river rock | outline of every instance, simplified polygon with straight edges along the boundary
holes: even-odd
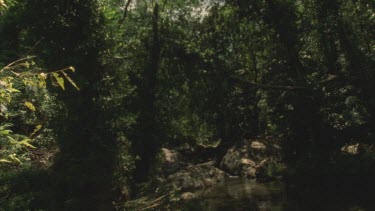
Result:
[[[280,159],[280,154],[281,148],[278,144],[276,140],[269,138],[260,138],[256,139],[245,140],[242,144],[230,148],[224,156],[220,164],[220,168],[232,175],[243,176],[249,178],[255,178],[257,175],[257,171],[266,166],[265,164],[270,160],[276,161]]]
[[[255,174],[254,171],[257,164],[254,160],[250,159],[251,155],[250,154],[250,149],[245,145],[246,146],[238,147],[233,147],[229,149],[223,158],[221,162],[220,167],[225,171],[232,175],[240,175],[248,177],[252,177],[256,175]]]
[[[266,149],[266,145],[258,141],[252,141],[251,144],[251,148],[254,149],[260,150],[264,150]]]
[[[154,165],[154,169],[155,173],[163,177],[165,177],[178,171],[183,168],[187,166],[186,162],[185,162],[183,157],[178,151],[165,148],[161,148],[161,149],[158,155],[157,160]]]
[[[242,174],[244,177],[249,178],[253,178],[257,177],[257,169],[252,167],[248,167],[246,170],[245,168]]]
[[[192,165],[169,176],[168,180],[173,187],[181,189],[183,191],[191,191],[206,188],[223,181],[228,177],[226,173],[219,169],[214,166],[214,161],[196,165]]]
[[[244,153],[243,153],[239,150],[236,148],[232,148],[230,149],[229,149],[223,158],[221,162],[220,167],[227,172],[233,175],[239,175],[240,171],[240,162],[241,158],[242,158],[246,159]]]
[[[191,200],[197,198],[197,195],[191,192],[184,192],[186,193],[182,193],[180,198],[182,198],[180,199],[186,201]]]

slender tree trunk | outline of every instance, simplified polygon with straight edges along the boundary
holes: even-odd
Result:
[[[255,47],[254,43],[255,41],[253,38],[252,32],[250,32],[250,38],[251,46],[249,50],[250,50],[250,54],[252,62],[252,68],[254,72],[254,81],[255,83],[259,83],[259,71],[257,65],[258,64],[257,57],[254,47]],[[260,130],[259,120],[259,116],[260,110],[258,106],[259,98],[257,95],[257,90],[259,89],[255,89],[254,91],[255,92],[251,94],[254,96],[252,96],[255,101],[254,106],[254,111],[255,125],[253,126],[254,134],[258,135],[258,134]]]
[[[286,1],[280,1],[266,0],[267,8],[269,12],[265,22],[270,24],[274,29],[279,38],[280,43],[282,44],[286,53],[285,58],[289,64],[288,67],[292,70],[291,77],[295,79],[296,86],[306,87],[307,83],[305,77],[306,71],[300,60],[298,47],[299,41],[295,20],[294,4]],[[289,113],[289,128],[293,134],[292,139],[287,144],[288,151],[286,154],[292,157],[286,158],[293,162],[299,160],[308,159],[310,153],[310,146],[313,135],[315,126],[319,124],[314,114],[316,113],[316,105],[314,105],[313,94],[310,92],[298,92],[298,90],[290,100],[290,104],[293,106],[293,110]]]
[[[316,6],[317,30],[319,34],[320,38],[320,46],[323,53],[324,60],[327,68],[328,74],[334,75],[338,74],[338,68],[336,64],[338,59],[338,54],[336,45],[334,41],[334,34],[328,32],[332,32],[332,28],[335,25],[330,18],[334,18],[330,15],[329,11],[331,6],[330,2],[319,0],[315,1]]]
[[[157,2],[154,7],[152,21],[152,47],[150,53],[150,63],[144,73],[144,85],[141,91],[141,96],[143,104],[138,124],[139,124],[138,131],[136,132],[137,136],[133,144],[133,149],[136,155],[141,159],[136,161],[135,179],[138,182],[142,182],[146,181],[149,175],[151,166],[154,159],[159,148],[160,142],[160,131],[158,128],[156,119],[157,113],[157,109],[155,103],[156,99],[157,81],[157,75],[160,63],[161,49],[159,36],[159,7]]]

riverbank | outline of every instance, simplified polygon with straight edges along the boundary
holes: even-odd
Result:
[[[131,200],[125,204],[126,210],[150,209],[157,210],[300,210],[359,210],[372,210],[375,206],[368,197],[374,185],[369,175],[374,175],[371,167],[374,163],[368,153],[359,153],[343,148],[335,163],[325,163],[315,166],[289,166],[282,158],[282,146],[279,140],[268,138],[255,138],[246,140],[229,148],[221,160],[215,160],[215,156],[206,156],[210,153],[214,155],[215,147],[199,146],[200,151],[189,147],[172,149],[162,148],[154,165],[154,177],[148,190],[152,190],[136,200]],[[206,160],[202,161],[200,153],[205,153]],[[345,203],[338,202],[345,199]]]

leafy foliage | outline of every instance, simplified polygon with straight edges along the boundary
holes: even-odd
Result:
[[[2,163],[11,163],[20,164],[26,160],[30,160],[27,149],[33,149],[37,148],[32,143],[42,128],[45,123],[41,121],[43,117],[42,113],[44,108],[35,106],[53,100],[53,96],[47,91],[46,80],[49,76],[55,78],[57,83],[64,89],[64,79],[58,75],[61,74],[78,89],[77,85],[73,81],[64,71],[69,70],[75,70],[71,67],[56,71],[44,73],[39,69],[31,59],[33,57],[25,57],[7,65],[0,70],[0,83],[2,87],[0,95],[0,105],[1,109],[0,114],[2,118],[0,129],[1,145],[0,157]],[[35,128],[32,130],[23,128],[29,128]],[[14,129],[16,124],[18,129]]]

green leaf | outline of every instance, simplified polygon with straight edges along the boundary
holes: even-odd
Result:
[[[12,133],[12,131],[10,130],[0,130],[0,134],[1,136],[4,135],[8,135]]]
[[[11,144],[17,144],[17,142],[13,137],[9,136],[6,137],[9,139],[9,140]]]
[[[13,163],[11,161],[4,159],[0,159],[0,163]]]
[[[30,139],[25,139],[21,141],[20,140],[19,144],[22,145],[35,149],[36,147],[30,144],[29,142],[33,140]]]
[[[20,163],[22,162],[18,159],[16,154],[14,153],[8,156],[10,157],[8,158],[13,159],[11,160],[18,162],[16,163]]]
[[[29,137],[31,137],[35,135],[42,127],[42,125],[37,125],[33,132],[31,133]]]
[[[60,76],[58,73],[52,73],[52,75],[55,79],[59,86],[64,90],[65,90],[64,81],[65,80],[61,77]]]
[[[7,88],[6,90],[11,93],[20,93],[20,91],[16,89],[12,88]]]
[[[32,111],[35,111],[36,109],[34,105],[30,102],[27,101],[23,104]]]

